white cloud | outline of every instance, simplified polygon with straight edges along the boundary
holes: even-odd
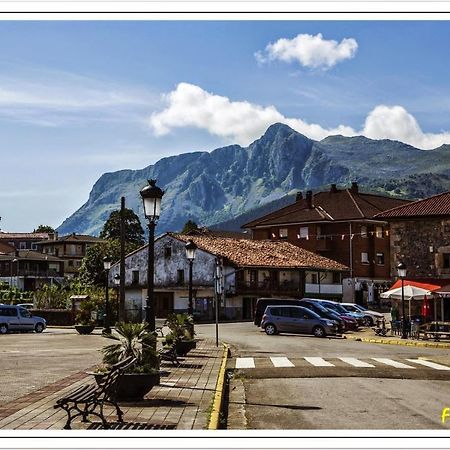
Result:
[[[334,128],[325,128],[318,124],[311,124],[299,118],[286,117],[273,106],[262,106],[245,101],[233,101],[226,97],[209,93],[198,86],[186,83],[179,83],[175,90],[165,95],[163,99],[167,105],[164,110],[152,114],[149,123],[155,134],[160,136],[168,134],[174,128],[192,127],[205,130],[212,134],[223,138],[228,142],[246,145],[261,136],[270,125],[276,122],[282,122],[310,138],[320,140],[330,135],[340,134],[346,136],[363,135],[375,139],[381,139],[385,138],[404,142],[423,149],[431,149],[450,142],[450,133],[446,132],[438,133],[424,133],[413,116],[400,106],[392,106],[380,105],[374,108],[367,116],[363,129],[358,131],[349,126],[341,125]]]
[[[334,40],[325,40],[320,32],[318,35],[300,34],[292,39],[282,38],[273,43],[269,43],[266,47],[264,51],[260,51],[254,54],[259,63],[262,63],[273,60],[278,60],[289,63],[295,61],[308,68],[321,68],[328,69],[340,62],[354,57],[358,47],[356,40],[352,38],[345,38],[339,43]]]

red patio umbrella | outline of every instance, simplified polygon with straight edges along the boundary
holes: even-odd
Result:
[[[423,299],[423,301],[421,311],[421,315],[426,319],[431,318],[432,316],[432,310],[430,302],[428,300],[427,296],[425,295]]]

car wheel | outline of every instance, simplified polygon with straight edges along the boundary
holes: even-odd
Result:
[[[265,328],[265,331],[267,335],[273,335],[277,334],[277,330],[275,326],[276,325],[271,324],[267,324]]]
[[[324,328],[320,326],[315,326],[312,331],[313,331],[313,335],[316,337],[325,337],[326,335]]]
[[[41,323],[37,323],[35,327],[36,334],[37,333],[42,333],[44,329],[44,325]]]
[[[0,334],[6,334],[8,331],[8,326],[5,324],[0,324]]]
[[[373,324],[373,318],[369,316],[365,316],[364,319],[364,325],[368,327],[372,326]]]

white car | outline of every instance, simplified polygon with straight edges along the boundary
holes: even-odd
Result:
[[[372,326],[377,320],[381,320],[384,316],[383,314],[378,312],[367,309],[360,305],[353,303],[341,303],[342,306],[350,312],[356,312],[364,314],[364,317],[366,326]]]

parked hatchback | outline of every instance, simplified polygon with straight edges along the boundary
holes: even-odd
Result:
[[[11,305],[0,305],[0,334],[5,334],[9,331],[35,331],[40,334],[46,327],[46,320],[37,316],[33,316],[28,310],[22,307]]]
[[[327,319],[323,319],[311,310],[300,306],[283,306],[268,306],[265,311],[262,319],[261,326],[268,335],[273,335],[281,332],[311,334],[317,337],[324,337],[329,334],[336,334],[337,330],[337,326],[336,322]]]
[[[261,325],[262,317],[265,311],[267,306],[272,305],[295,305],[300,306],[300,300],[296,299],[292,299],[270,298],[259,298],[256,304],[254,314],[254,324],[259,327]]]

